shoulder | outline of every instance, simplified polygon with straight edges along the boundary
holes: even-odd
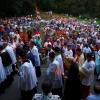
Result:
[[[26,67],[30,66],[30,62],[24,62],[21,66],[25,68],[28,68]]]
[[[60,96],[56,95],[52,95],[50,100],[61,100]]]
[[[33,98],[31,99],[34,100],[41,100],[42,96],[42,94],[35,94]]]
[[[98,50],[98,53],[100,53],[100,50]]]
[[[95,62],[94,61],[90,61],[89,63],[91,66],[95,66]]]
[[[59,63],[56,59],[55,61],[54,59],[53,64],[58,65],[59,65]]]
[[[94,95],[91,95],[87,97],[86,100],[99,100],[95,98],[98,98]]]

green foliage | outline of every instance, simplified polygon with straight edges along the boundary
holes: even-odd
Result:
[[[100,18],[100,0],[0,0],[0,16],[18,16],[22,15],[33,14],[35,11],[36,4],[38,7],[38,9],[45,11],[49,11],[51,10],[57,13],[61,13],[77,16],[81,15],[82,16],[89,16],[96,17]]]
[[[53,10],[55,12],[59,13],[63,13],[71,15],[77,16],[81,15],[86,16],[86,15],[94,17],[100,17],[100,0],[37,0],[39,1],[38,3],[39,5],[37,6],[39,6],[41,10],[46,10],[44,11]]]
[[[23,15],[30,14],[34,13],[35,9],[35,8],[34,4],[35,0],[0,0],[0,15],[1,17],[8,16],[6,17],[15,16],[19,16]]]

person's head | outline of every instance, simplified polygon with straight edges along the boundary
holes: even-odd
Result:
[[[69,43],[67,47],[68,49],[69,51],[71,49],[71,45]]]
[[[49,43],[47,46],[47,47],[49,51],[53,48],[52,47]]]
[[[55,47],[54,50],[56,54],[59,54],[61,51],[59,47]]]
[[[76,49],[76,54],[80,56],[82,53],[81,49],[79,48]]]
[[[52,84],[50,80],[47,80],[43,81],[42,85],[42,89],[44,94],[47,95],[51,92],[52,88]]]
[[[18,54],[19,61],[22,62],[27,59],[26,53],[24,49],[22,48],[20,48],[20,50]]]
[[[85,44],[85,47],[88,48],[89,47],[88,44]]]
[[[32,48],[36,45],[33,39],[32,41],[31,39],[30,44],[30,48]]]
[[[100,94],[100,81],[97,81],[94,85],[94,93],[96,94]]]
[[[3,48],[4,48],[9,44],[7,42],[3,42]]]
[[[67,47],[67,42],[64,42],[64,46]]]
[[[49,54],[49,58],[52,62],[53,61],[55,57],[55,53],[54,52],[50,52]]]
[[[93,55],[90,53],[89,53],[86,55],[87,61],[91,61],[93,59]]]

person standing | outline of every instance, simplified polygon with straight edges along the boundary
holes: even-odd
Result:
[[[87,54],[86,60],[80,68],[80,72],[83,77],[81,81],[82,86],[81,87],[81,98],[85,99],[90,93],[90,88],[93,83],[94,79],[94,73],[95,67],[95,63],[93,59],[92,54]]]
[[[1,94],[4,90],[5,88],[4,84],[5,86],[5,81],[7,77],[5,71],[2,61],[1,54],[1,50],[2,52],[3,47],[4,46],[0,45],[0,92]]]
[[[59,62],[59,67],[61,71],[62,76],[64,76],[64,70],[63,63],[63,59],[61,53],[61,49],[59,47],[55,47],[54,49],[55,55],[55,60]]]
[[[70,63],[71,63],[69,67],[67,67],[67,73],[65,75],[65,81],[64,94],[64,100],[80,100],[80,96],[81,84],[79,73],[79,71],[77,63],[75,62],[71,59],[70,58]]]
[[[41,75],[40,62],[40,58],[39,54],[38,49],[35,45],[34,41],[31,41],[30,45],[31,51],[34,56],[35,60],[35,63],[36,75],[38,77],[42,76]]]
[[[54,52],[50,52],[49,54],[49,58],[50,62],[46,71],[47,77],[50,81],[51,79],[52,85],[53,83],[52,89],[52,93],[55,95],[60,95],[58,96],[62,97],[62,91],[63,83],[61,70],[59,66],[60,66],[58,61],[56,60],[55,59],[55,53]]]
[[[98,76],[99,81],[100,79],[100,45],[98,51],[95,51],[95,60],[96,68],[96,72]]]
[[[44,80],[44,82],[42,84],[42,89],[43,93],[39,94],[35,94],[35,96],[31,99],[34,100],[61,100],[61,98],[57,95],[53,95],[52,92],[52,84],[50,80]]]
[[[11,44],[8,44],[5,48],[5,52],[6,50],[9,54],[11,58],[12,64],[11,62],[12,71],[15,72],[16,72],[16,63],[17,61],[15,53],[12,47],[11,48]]]
[[[31,61],[28,59],[27,60],[26,53],[24,50],[21,50],[19,56],[19,60],[21,64],[20,68],[19,69],[20,82],[20,86],[22,98],[22,100],[31,100],[33,96],[37,91],[37,79],[35,71],[35,67],[33,66]]]
[[[90,47],[89,47],[87,43],[82,49],[82,53],[83,52],[86,59],[87,54],[92,53],[92,51]]]
[[[89,95],[86,99],[87,100],[100,100],[100,82],[96,82],[94,85],[94,89],[92,90],[94,90],[94,94]]]

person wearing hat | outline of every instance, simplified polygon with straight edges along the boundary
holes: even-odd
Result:
[[[95,63],[94,61],[91,53],[87,54],[86,60],[80,68],[80,72],[82,73],[83,77],[81,80],[81,85],[82,83],[81,88],[81,98],[85,99],[90,93],[90,88],[93,83],[94,77]]]

